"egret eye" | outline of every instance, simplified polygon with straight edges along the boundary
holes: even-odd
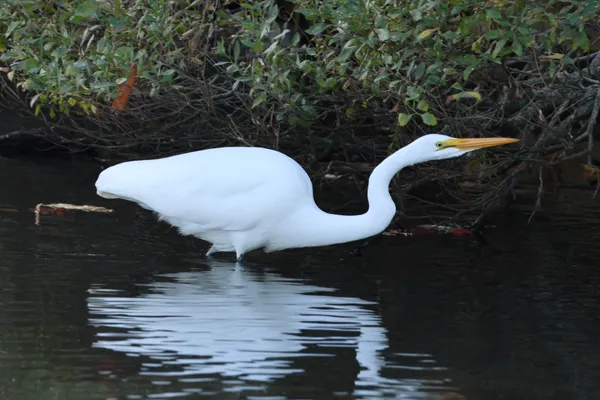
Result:
[[[442,142],[440,141],[441,142],[437,142],[435,145],[438,149],[442,149],[444,146]]]

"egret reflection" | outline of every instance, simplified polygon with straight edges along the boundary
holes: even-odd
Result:
[[[178,367],[177,376],[214,375],[250,381],[269,382],[291,374],[306,373],[298,361],[299,357],[327,357],[329,364],[348,361],[335,359],[340,347],[353,349],[358,366],[354,384],[356,390],[401,382],[383,377],[381,372],[385,365],[384,351],[388,346],[387,333],[373,307],[374,303],[357,298],[333,295],[334,289],[306,284],[299,280],[286,278],[271,272],[258,271],[235,264],[213,261],[207,270],[158,275],[155,282],[143,284],[145,293],[137,297],[120,296],[118,291],[108,287],[94,287],[88,299],[91,325],[96,329],[95,347],[152,359],[153,373],[162,374],[157,365]],[[431,386],[425,381],[409,383],[405,381],[400,385],[411,392]]]

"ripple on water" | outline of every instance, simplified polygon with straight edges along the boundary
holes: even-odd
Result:
[[[400,398],[434,398],[434,393],[458,392],[443,375],[444,368],[439,366],[431,354],[388,353],[388,340],[379,315],[373,311],[374,303],[357,298],[337,297],[332,289],[314,286],[268,273],[254,274],[247,270],[229,265],[217,265],[206,271],[161,275],[156,282],[144,285],[145,293],[137,297],[127,297],[108,287],[94,287],[88,300],[91,324],[97,331],[94,346],[144,358],[140,375],[202,386],[211,380],[218,380],[224,391],[249,392],[262,390],[261,384],[268,384],[307,373],[307,367],[316,362],[330,365],[330,373],[336,374],[350,362],[357,364],[354,374],[354,389],[346,394],[359,398],[378,396]]]

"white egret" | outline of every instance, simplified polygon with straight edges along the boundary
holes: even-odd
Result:
[[[291,158],[275,150],[253,147],[227,147],[197,151],[158,159],[122,162],[101,172],[96,182],[97,194],[108,199],[117,198],[135,202],[141,206],[156,213],[159,218],[178,228],[181,234],[194,236],[211,243],[207,256],[217,252],[234,252],[240,261],[245,253],[260,248],[267,252],[293,248],[322,246],[359,240],[381,233],[395,216],[396,206],[389,193],[389,182],[401,168],[423,162],[458,157],[476,149],[512,143],[519,140],[507,138],[458,139],[438,134],[430,134],[421,137],[392,154],[376,167],[369,178],[368,197],[369,208],[365,214],[348,216],[325,213],[314,202],[311,180],[301,166]]]

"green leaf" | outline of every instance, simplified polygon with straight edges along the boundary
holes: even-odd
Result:
[[[29,70],[37,68],[39,65],[38,61],[37,60],[32,58],[25,61],[24,60],[25,70],[29,71]]]
[[[491,30],[485,34],[485,37],[489,39],[495,39],[499,38],[504,35],[505,35],[505,32],[502,30]]]
[[[243,45],[249,48],[252,48],[254,45],[256,43],[246,38],[240,40]]]
[[[251,107],[254,108],[259,105],[265,101],[267,97],[266,93],[262,92],[260,95],[255,98],[253,102]]]
[[[116,17],[114,16],[110,16],[109,18],[109,22],[112,27],[120,30],[126,28],[126,25],[120,20]]]
[[[429,126],[435,126],[437,125],[437,121],[436,117],[432,114],[428,112],[421,114],[422,122]]]
[[[308,29],[305,32],[311,35],[318,35],[324,31],[329,27],[329,24],[323,23],[318,23],[314,25],[313,25]]]
[[[427,112],[429,108],[429,105],[427,101],[423,99],[419,101],[417,105],[417,109]]]
[[[423,62],[419,64],[415,70],[414,75],[415,79],[419,80],[424,74],[426,66],[425,65]]]
[[[535,41],[535,37],[533,36],[520,36],[518,39],[525,48],[529,48]]]
[[[80,71],[83,71],[89,69],[89,67],[88,63],[82,60],[78,60],[80,61],[77,61],[73,64],[74,68]]]
[[[425,83],[426,87],[428,85],[435,85],[441,82],[441,78],[437,75],[429,75],[426,80]]]
[[[341,51],[339,57],[338,55],[338,60],[342,62],[346,62],[350,57],[354,55],[356,48],[355,46],[344,46]]]
[[[380,28],[382,29],[377,29],[375,30],[378,36],[381,41],[385,41],[389,39],[390,38],[390,34],[389,30],[385,28]]]
[[[406,126],[410,121],[412,117],[412,115],[409,115],[405,113],[402,113],[398,114],[398,124],[401,126]]]
[[[234,62],[236,62],[237,63],[239,59],[241,49],[240,48],[240,42],[238,41],[236,41],[234,45]]]
[[[420,21],[422,18],[422,11],[418,9],[414,9],[410,11],[410,13],[415,21]]]
[[[460,19],[459,26],[458,25],[459,30],[462,35],[468,35],[471,31],[477,22],[474,17],[471,17],[467,16]]]
[[[123,62],[129,62],[134,59],[134,48],[130,46],[124,46],[117,48],[114,52],[114,56],[121,60]]]
[[[507,41],[506,39],[502,39],[497,42],[492,53],[492,57],[495,58],[497,57],[499,53],[503,50],[505,45]]]
[[[57,47],[51,54],[51,56],[57,58],[63,58],[68,52],[68,48],[64,47]]]
[[[277,5],[275,4],[270,8],[269,13],[269,15],[267,21],[270,24],[275,21],[279,13],[279,9]]]
[[[10,37],[10,36],[15,29],[21,24],[21,21],[17,20],[13,20],[8,26],[4,34],[6,38]]]
[[[518,30],[522,35],[532,35],[536,33],[537,31],[536,29],[529,27],[519,27]]]
[[[590,43],[585,31],[580,31],[575,39],[575,44],[574,49],[579,48],[584,51],[588,51],[590,47]]]
[[[174,75],[176,71],[174,69],[170,69],[168,70],[167,70],[161,74],[162,76],[160,82],[163,83],[171,81],[173,76]]]
[[[98,7],[98,4],[96,0],[87,0],[79,5],[75,11],[74,16],[77,17],[87,18],[92,16],[95,15]]]
[[[487,9],[486,10],[486,18],[489,20],[493,19],[496,20],[500,20],[502,19],[502,15],[500,11],[496,8],[489,8]]]
[[[521,56],[523,53],[523,47],[521,43],[518,39],[514,39],[514,40],[511,47],[512,51],[518,56]]]
[[[477,65],[472,65],[468,67],[467,67],[463,73],[463,80],[465,80],[466,81],[472,73],[477,67]]]
[[[239,71],[238,65],[232,64],[226,68],[227,73],[234,73]]]
[[[309,20],[314,20],[318,13],[317,13],[312,9],[310,9],[305,7],[302,7],[298,8],[294,11],[296,12],[303,15]]]

